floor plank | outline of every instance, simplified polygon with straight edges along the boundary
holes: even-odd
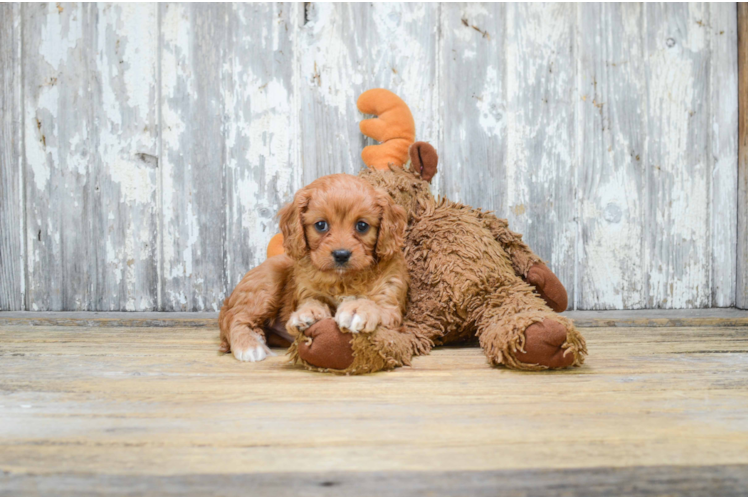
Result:
[[[315,373],[289,366],[283,351],[259,364],[243,364],[219,353],[215,327],[30,326],[0,322],[0,494],[356,494],[610,494],[616,492],[636,494],[748,494],[748,326],[635,327],[602,327],[583,329],[591,355],[583,368],[549,373],[526,373],[489,367],[479,348],[444,348],[415,360],[413,367],[368,376],[344,377]]]
[[[0,325],[58,326],[107,327],[210,327],[217,328],[217,313],[213,312],[110,312],[41,312],[19,311],[0,311]],[[748,311],[734,308],[711,308],[707,309],[670,309],[565,311],[563,315],[572,319],[578,327],[601,327],[719,326],[748,326]]]

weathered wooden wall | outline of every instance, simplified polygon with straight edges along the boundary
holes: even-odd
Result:
[[[403,97],[414,112],[418,138],[435,144],[442,157],[434,191],[503,215],[561,277],[577,309],[720,307],[736,305],[738,227],[737,129],[738,125],[737,13],[735,4],[62,4],[0,5],[0,124],[0,309],[57,310],[216,310],[244,273],[263,260],[265,245],[277,229],[274,214],[296,189],[322,174],[359,171],[361,148],[370,142],[359,134],[355,97],[370,87],[387,87]]]
[[[738,4],[738,13],[739,101],[739,127],[738,204],[737,281],[737,289],[736,304],[738,308],[748,309],[748,4],[743,2]]]

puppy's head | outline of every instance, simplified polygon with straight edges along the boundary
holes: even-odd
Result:
[[[391,259],[401,251],[406,221],[405,211],[394,203],[386,192],[376,189],[362,179],[348,174],[335,174],[320,178],[298,192],[291,203],[280,211],[280,224],[284,239],[284,250],[292,258],[298,260],[308,255],[312,264],[321,271],[345,273],[363,270],[379,262]]]

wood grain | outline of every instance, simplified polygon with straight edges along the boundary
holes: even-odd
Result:
[[[223,58],[223,91],[225,157],[226,208],[219,207],[226,212],[226,265],[228,293],[232,290],[248,270],[264,262],[268,242],[278,231],[276,215],[283,203],[289,200],[299,187],[300,170],[296,156],[299,110],[295,105],[294,71],[295,51],[293,36],[301,10],[298,5],[282,3],[234,4],[226,7],[226,52]]]
[[[444,105],[441,120],[444,125],[442,147],[438,152],[440,156],[440,192],[452,200],[494,211],[504,218],[509,211],[507,204],[507,190],[508,186],[506,161],[507,143],[507,102],[506,77],[508,70],[505,54],[507,14],[507,6],[503,4],[465,4],[451,3],[442,5],[441,24],[441,47],[442,59],[440,81],[440,98]]]
[[[346,483],[361,474],[379,473],[382,484],[398,485],[394,473],[413,472],[416,484],[423,484],[426,474],[513,473],[526,476],[569,473],[570,489],[590,484],[581,478],[599,468],[630,468],[629,481],[649,483],[647,468],[662,468],[676,484],[692,473],[705,479],[705,491],[721,491],[708,479],[722,477],[731,485],[748,463],[747,371],[746,327],[636,328],[601,328],[584,330],[591,355],[583,368],[557,372],[527,373],[491,368],[479,348],[444,348],[415,360],[412,368],[360,377],[339,377],[288,367],[284,353],[257,364],[242,364],[229,355],[219,356],[216,328],[96,328],[4,325],[0,327],[0,405],[0,470],[4,470],[0,491],[33,491],[34,484],[47,491],[88,491],[96,485],[104,491],[135,492],[144,483],[151,491],[193,475],[218,483],[252,482],[246,475],[313,474],[312,478],[337,477]],[[132,478],[130,489],[111,476]],[[59,487],[46,478],[61,478]]]
[[[647,271],[647,308],[709,307],[711,298],[710,281],[711,243],[705,236],[710,232],[709,202],[712,178],[708,157],[709,135],[708,105],[710,98],[708,83],[708,41],[704,24],[708,17],[707,7],[702,4],[647,4],[644,8],[645,38],[644,53],[649,62],[646,69],[648,109],[645,116],[647,140],[644,158],[646,177],[645,225],[648,229],[645,238],[644,266]]]
[[[23,110],[21,77],[22,69],[21,44],[21,4],[2,3],[0,7],[0,310],[25,310],[25,266],[23,260],[23,226],[24,218],[23,211],[22,130]]]
[[[97,38],[94,6],[90,4],[73,4],[59,7],[51,3],[23,5],[23,54],[34,54],[24,60],[23,76],[24,106],[24,139],[27,240],[27,309],[32,310],[93,310],[98,302],[97,259],[101,234],[94,234],[93,220],[95,183],[89,181],[97,152],[95,116],[95,90],[90,80]]]
[[[95,286],[93,290],[93,310],[145,311],[158,309],[158,181],[159,177],[158,66],[158,42],[159,30],[156,5],[150,4],[98,4],[91,14],[94,24],[96,44],[90,55],[89,77],[93,88],[93,124],[88,130],[94,142],[86,184],[92,204],[90,227],[95,240],[91,242],[91,255]]]
[[[217,313],[150,312],[146,313],[100,312],[7,312],[0,312],[0,325],[35,326],[77,326],[103,328],[118,327],[218,327]],[[713,308],[711,309],[694,309],[622,310],[566,311],[563,315],[573,320],[578,327],[590,328],[603,327],[635,327],[748,326],[748,311],[732,308]]]
[[[573,309],[577,301],[575,271],[576,237],[575,182],[577,165],[575,160],[576,122],[573,103],[576,91],[574,44],[576,9],[573,4],[507,4],[506,46],[507,138],[506,168],[507,173],[506,204],[510,210],[500,216],[508,218],[511,229],[521,233],[535,253],[545,260],[567,289]]]
[[[739,148],[738,171],[738,196],[737,273],[737,292],[736,297],[737,307],[748,309],[748,4],[740,2],[738,6],[738,56],[739,78],[739,123],[738,142]]]
[[[226,4],[189,4],[160,4],[161,32],[161,125],[162,131],[161,158],[161,214],[162,248],[161,311],[184,311],[219,310],[227,293],[225,255],[227,218],[225,212],[226,188],[224,176],[225,148],[222,73],[226,51]]]
[[[736,305],[736,287],[735,272],[737,261],[735,246],[732,242],[737,240],[738,211],[733,208],[737,205],[737,159],[738,99],[737,50],[737,24],[734,5],[729,4],[709,3],[709,24],[704,28],[710,44],[709,78],[710,106],[708,114],[709,120],[709,136],[711,152],[708,156],[711,179],[711,219],[710,223],[711,249],[711,307],[727,307]]]
[[[157,310],[157,217],[158,127],[155,107],[157,92],[157,47],[158,31],[156,11],[152,6],[74,5],[62,6],[34,4],[24,8],[24,52],[35,55],[25,60],[25,140],[28,237],[29,308],[33,310]]]
[[[257,496],[413,496],[644,496],[744,496],[748,488],[748,466],[742,465],[709,466],[596,467],[558,470],[550,469],[530,469],[499,471],[439,471],[333,472],[311,473],[307,472],[251,473],[227,475],[201,474],[162,476],[141,476],[106,474],[47,474],[43,475],[7,474],[0,492],[7,496],[37,495],[54,496],[246,496],[249,492]]]
[[[642,24],[643,8],[641,4],[603,4],[587,3],[579,5],[577,40],[578,48],[577,71],[578,93],[574,95],[579,119],[577,194],[581,229],[577,271],[579,283],[577,307],[581,309],[635,309],[646,307],[645,278],[648,269],[642,265],[643,256],[645,179],[643,166],[646,137],[643,117],[646,111],[646,82],[643,77],[646,63],[641,57],[643,46]]]

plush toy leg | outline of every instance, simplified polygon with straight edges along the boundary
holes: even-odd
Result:
[[[509,256],[516,275],[520,277],[535,287],[539,294],[550,308],[556,312],[562,312],[566,310],[568,303],[567,292],[557,277],[529,247],[522,239],[522,235],[508,229],[508,222],[504,219],[500,219],[490,212],[482,212],[481,217],[484,224],[491,232],[493,236],[502,246]]]
[[[354,359],[352,344],[354,334],[341,332],[333,318],[327,318],[316,323],[306,330],[303,338],[291,345],[289,353],[292,360],[308,367],[325,368],[336,370],[345,370],[353,363]]]
[[[587,352],[584,339],[570,320],[551,311],[540,298],[536,297],[528,285],[520,282],[499,290],[477,312],[476,321],[480,343],[491,364],[526,370],[539,370],[581,365]]]
[[[537,263],[532,266],[525,277],[526,281],[535,287],[538,293],[550,308],[556,312],[562,312],[566,310],[568,305],[568,297],[565,288],[561,283],[557,276],[543,263]]]
[[[334,319],[326,319],[315,324],[293,343],[289,349],[289,355],[293,362],[320,371],[327,371],[340,374],[362,374],[397,368],[404,365],[409,366],[413,357],[430,352],[432,342],[419,332],[411,332],[404,327],[403,331],[379,328],[371,334],[354,334],[340,332]]]

